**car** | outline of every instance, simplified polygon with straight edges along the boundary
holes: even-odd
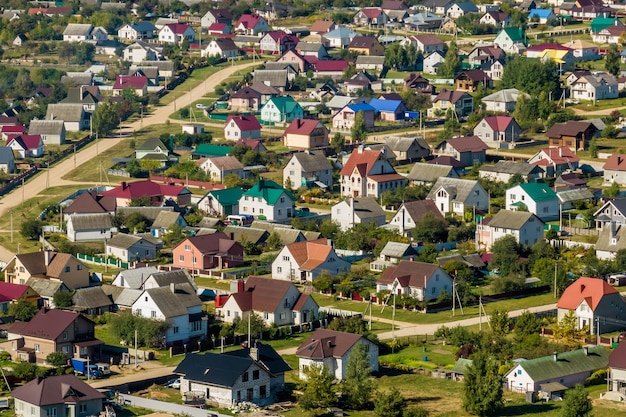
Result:
[[[197,105],[196,103],[196,108],[199,109],[204,109],[208,107],[209,106],[204,105],[206,104],[199,103]]]
[[[181,386],[180,379],[181,378],[177,378],[169,381],[165,384],[164,383],[164,387],[169,388],[180,389],[180,384]]]

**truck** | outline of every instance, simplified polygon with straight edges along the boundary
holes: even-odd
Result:
[[[96,379],[102,378],[103,375],[96,365],[89,364],[89,362],[87,359],[77,358],[71,358],[71,364],[76,374],[81,375],[87,376],[91,378]]]
[[[100,363],[96,363],[95,365],[100,372],[101,372],[104,377],[109,376],[111,373],[110,369],[110,365],[106,363],[104,363],[98,362]]]

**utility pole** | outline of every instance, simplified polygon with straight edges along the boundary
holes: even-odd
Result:
[[[554,282],[554,297],[556,300],[557,296],[557,272],[558,262],[559,261],[555,260],[555,265]]]
[[[74,160],[74,167],[75,169],[77,165],[76,156],[76,145],[73,146]]]
[[[10,221],[11,239],[11,243],[13,243],[13,209],[11,209],[10,212]]]
[[[135,347],[135,368],[139,367],[138,366],[138,352],[137,335],[137,329],[135,329],[134,337]]]
[[[479,296],[479,331],[482,331],[482,296]]]

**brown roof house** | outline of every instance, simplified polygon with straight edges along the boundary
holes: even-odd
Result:
[[[351,264],[338,256],[333,248],[326,239],[319,239],[314,241],[310,241],[296,242],[285,246],[272,263],[272,278],[279,280],[284,280],[300,282],[313,282],[322,272],[326,271],[332,275],[336,275],[350,270]]]
[[[434,154],[441,156],[450,156],[461,162],[466,166],[470,166],[486,162],[486,150],[490,148],[477,136],[468,136],[466,137],[458,137],[445,140],[438,144],[434,150]]]
[[[239,90],[231,95],[231,99],[230,104],[232,110],[237,111],[259,111],[261,104],[262,94],[254,89],[250,87],[244,87]]]
[[[609,391],[601,394],[601,398],[616,401],[626,401],[626,343],[619,343],[615,349],[609,356],[608,367],[609,367],[608,384],[607,384]]]
[[[397,211],[396,213],[389,223],[390,226],[397,230],[402,234],[409,234],[423,218],[429,214],[434,218],[445,221],[444,217],[437,208],[435,204],[432,200],[415,200],[417,201],[404,202]]]
[[[89,357],[93,360],[99,360],[99,347],[105,343],[95,338],[95,323],[77,312],[43,308],[28,322],[16,322],[8,331],[8,340],[0,345],[12,355],[12,359],[31,362],[44,363],[48,354],[55,352],[63,352],[69,358],[85,358]]]
[[[456,91],[444,90],[432,99],[432,107],[427,110],[428,117],[439,117],[445,115],[449,112],[452,111],[456,112],[459,117],[463,117],[469,115],[473,110],[474,105],[473,98],[470,94],[465,91]]]
[[[226,234],[221,232],[217,232],[212,234],[190,236],[173,249],[173,266],[190,270],[206,270],[214,268],[222,269],[235,267],[243,264],[243,248],[240,243],[228,238]]]
[[[88,267],[72,255],[46,250],[47,251],[29,253],[17,255],[12,258],[4,269],[5,275],[5,282],[9,282],[19,284],[25,284],[28,279],[32,277],[48,279],[48,280],[62,282],[70,289],[80,288],[89,286],[90,276]]]
[[[478,85],[483,84],[486,89],[492,88],[492,80],[490,76],[482,70],[477,69],[475,70],[467,70],[463,71],[455,77],[455,86],[456,90],[474,92],[478,87]]]
[[[13,390],[11,394],[15,402],[14,409],[17,416],[79,416],[99,415],[103,408],[104,395],[73,374],[42,377],[37,377],[26,384]]]
[[[349,50],[369,56],[383,56],[385,49],[381,43],[375,37],[371,36],[357,36],[353,38],[348,47]]]
[[[310,295],[301,293],[293,283],[286,281],[280,281],[259,277],[251,276],[245,281],[238,281],[236,292],[230,295],[226,301],[218,311],[224,322],[231,323],[238,317],[244,320],[251,314],[255,314],[261,317],[269,325],[296,325],[312,321],[318,318],[318,305]]]
[[[619,185],[626,185],[626,154],[612,154],[607,160],[603,167],[604,173],[604,182],[607,184],[617,183]]]
[[[376,282],[376,288],[377,292],[388,290],[393,294],[410,296],[416,298],[421,301],[427,301],[436,300],[442,292],[452,293],[452,280],[448,274],[438,265],[421,262],[416,262],[403,260],[396,266],[391,266],[387,268]]]
[[[356,334],[319,328],[311,336],[298,347],[296,354],[299,359],[300,378],[306,378],[305,369],[312,365],[325,365],[336,380],[343,380],[346,375],[346,366],[350,355],[353,351],[358,342],[366,345],[369,356],[369,364],[374,372],[378,371],[378,346],[361,335]]]
[[[550,128],[546,134],[549,140],[549,145],[552,147],[559,147],[564,146],[569,148],[574,151],[588,149],[590,143],[593,136],[597,133],[597,129],[594,124],[588,121],[570,121],[563,123],[556,123]]]
[[[327,148],[329,144],[328,136],[330,131],[325,127],[323,123],[318,120],[302,119],[298,118],[293,120],[289,126],[284,132],[284,145],[289,148],[294,149],[314,149]]]

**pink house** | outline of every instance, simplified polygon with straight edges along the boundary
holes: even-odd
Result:
[[[244,261],[244,255],[243,246],[238,242],[231,239],[223,232],[217,232],[212,234],[198,235],[190,237],[186,239],[173,249],[173,266],[177,268],[184,268],[192,271],[197,270],[206,270],[216,268],[220,269],[236,267],[242,265]]]
[[[130,206],[131,200],[143,197],[147,197],[150,201],[152,205],[160,206],[164,200],[171,199],[175,201],[181,206],[185,206],[191,204],[191,192],[184,187],[180,186],[165,184],[161,184],[148,180],[143,180],[129,183],[123,182],[118,187],[101,193],[101,196],[110,196],[115,197],[117,206]]]
[[[362,113],[364,118],[366,128],[370,128],[374,127],[375,109],[368,104],[363,102],[364,103],[348,104],[332,117],[333,128],[344,129],[351,129],[354,124],[357,113]]]

